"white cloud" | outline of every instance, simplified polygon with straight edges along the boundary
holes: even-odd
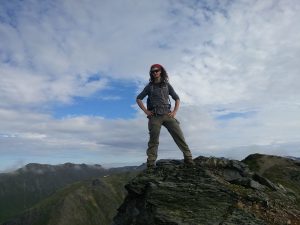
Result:
[[[299,54],[299,45],[296,40],[300,38],[299,25],[297,22],[299,4],[292,6],[282,1],[263,1],[248,5],[249,4],[235,2],[226,9],[225,15],[218,12],[209,20],[209,26],[204,26],[205,30],[200,28],[195,32],[190,34],[193,38],[193,45],[186,54],[183,59],[183,63],[172,71],[175,75],[174,80],[188,103],[207,104],[227,104],[245,102],[265,104],[268,101],[273,101],[275,96],[280,100],[289,98],[299,96],[299,67],[296,59]],[[291,28],[294,31],[286,35]],[[197,38],[202,36],[197,44]],[[183,83],[186,85],[178,85]]]
[[[0,152],[7,155],[13,152],[21,158],[25,151],[28,156],[38,155],[50,157],[53,152],[65,160],[67,158],[90,161],[100,158],[116,163],[123,161],[140,161],[144,159],[148,136],[147,129],[147,121],[139,110],[135,119],[127,120],[111,120],[88,116],[57,119],[46,113],[40,113],[57,103],[69,104],[75,96],[87,97],[112,85],[112,80],[124,80],[136,82],[139,91],[147,81],[149,66],[153,63],[162,63],[169,73],[171,83],[181,97],[182,105],[178,115],[187,140],[195,154],[222,154],[223,148],[225,157],[230,148],[246,150],[239,146],[271,145],[278,142],[285,146],[297,146],[289,143],[299,143],[300,117],[300,88],[299,67],[300,47],[299,2],[295,0],[279,1],[194,1],[190,2],[178,1],[95,1],[91,0],[79,1],[37,1],[33,0],[25,2],[4,2],[0,7],[0,118]],[[161,138],[161,157],[172,155],[182,157],[167,132],[163,131]],[[223,120],[217,117],[237,113],[255,112],[248,117],[239,117]],[[100,98],[114,100],[114,95],[102,95],[100,91]],[[232,150],[231,155],[242,155]],[[292,154],[298,154],[293,149]]]

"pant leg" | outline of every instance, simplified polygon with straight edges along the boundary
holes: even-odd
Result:
[[[148,164],[154,164],[157,158],[157,153],[159,142],[159,137],[162,123],[161,116],[152,116],[154,117],[150,117],[148,122],[149,136],[149,140],[148,144],[147,155],[148,159],[147,160]]]
[[[175,142],[179,148],[183,153],[185,159],[191,159],[192,157],[191,151],[190,150],[185,140],[183,133],[181,129],[178,121],[174,118],[170,117],[166,115],[163,122],[163,126],[165,126],[171,135]]]

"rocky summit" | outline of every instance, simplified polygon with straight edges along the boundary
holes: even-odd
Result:
[[[221,158],[205,157],[194,158],[195,166],[185,166],[182,161],[176,160],[162,160],[157,162],[157,167],[152,170],[146,170],[133,179],[126,186],[128,194],[114,219],[114,225],[300,225],[300,203],[297,191],[298,186],[294,189],[289,188],[279,183],[272,181],[259,173],[249,169],[248,165],[240,161]],[[300,174],[300,165],[298,161],[293,169]],[[296,181],[300,184],[299,175]]]

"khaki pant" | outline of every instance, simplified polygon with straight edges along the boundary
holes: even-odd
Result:
[[[167,128],[168,131],[171,135],[175,142],[179,148],[183,153],[184,157],[184,159],[191,159],[192,155],[188,145],[187,145],[178,121],[174,118],[170,117],[167,115],[159,115],[155,116],[149,117],[148,126],[150,138],[148,144],[147,154],[148,158],[147,161],[148,165],[150,164],[154,164],[157,158],[157,153],[159,142],[159,138],[161,127],[162,125]]]

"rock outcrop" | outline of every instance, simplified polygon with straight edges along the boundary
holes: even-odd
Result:
[[[221,158],[213,158],[199,157],[195,159],[195,166],[189,167],[185,166],[182,161],[176,160],[162,160],[157,163],[157,167],[152,170],[146,170],[130,182],[126,187],[128,194],[124,202],[118,210],[118,214],[114,218],[114,225],[232,225],[300,225],[300,202],[296,194],[280,185],[269,180],[263,176],[250,170],[248,166],[243,162]]]

